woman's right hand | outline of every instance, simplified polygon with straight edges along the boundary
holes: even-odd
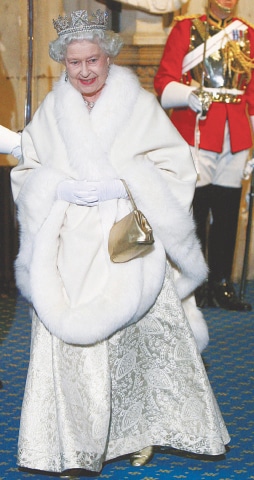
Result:
[[[58,185],[57,192],[57,198],[61,200],[83,206],[91,205],[95,205],[97,199],[95,194],[94,196],[94,191],[89,189],[87,181],[83,180],[84,181],[72,180],[64,180]]]

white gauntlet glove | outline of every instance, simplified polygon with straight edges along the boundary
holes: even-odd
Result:
[[[202,112],[202,103],[200,99],[195,93],[196,92],[191,92],[189,96],[188,101],[189,106],[194,112],[198,112],[198,113]]]
[[[65,180],[61,182],[58,186],[57,193],[57,198],[72,203],[79,205],[86,206],[95,206],[100,202],[116,198],[127,198],[128,195],[123,184],[121,181],[122,180],[114,179],[103,181],[89,181]]]
[[[11,154],[18,159],[21,155],[21,145],[20,147],[21,139],[21,135],[7,128],[0,125],[0,153],[5,154]]]
[[[189,106],[189,99],[190,95],[197,87],[186,85],[176,81],[172,81],[165,87],[161,96],[161,104],[163,108],[172,108],[185,107]]]
[[[121,180],[117,179],[110,179],[110,180],[94,182],[88,182],[90,188],[92,188],[94,193],[98,199],[97,201],[99,202],[109,200],[111,199],[128,198],[128,195],[124,186]]]
[[[191,86],[180,83],[181,82],[171,81],[164,89],[161,98],[161,104],[163,108],[176,108],[185,107],[189,106],[194,112],[201,113],[204,118],[210,106],[211,102],[211,98],[208,92],[201,91],[200,89],[194,86]]]

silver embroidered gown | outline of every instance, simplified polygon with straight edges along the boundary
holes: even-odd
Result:
[[[145,317],[136,324],[128,327],[114,335],[108,340],[91,347],[82,347],[67,344],[51,335],[34,314],[32,332],[31,356],[23,404],[20,429],[18,462],[23,467],[58,472],[74,468],[82,468],[100,472],[104,461],[133,452],[149,445],[167,445],[175,448],[200,454],[217,455],[224,453],[229,436],[214,396],[192,333],[173,285],[168,268],[163,288],[154,306]]]

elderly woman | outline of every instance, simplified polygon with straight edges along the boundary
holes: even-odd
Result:
[[[204,369],[199,351],[207,343],[207,333],[202,317],[189,296],[206,276],[206,267],[196,236],[190,209],[196,178],[196,174],[188,147],[171,123],[153,95],[142,89],[135,75],[127,69],[112,64],[122,44],[119,36],[106,30],[106,14],[98,11],[91,17],[84,11],[73,12],[70,19],[59,17],[54,23],[59,37],[50,44],[50,57],[65,65],[66,71],[47,96],[22,134],[23,160],[12,170],[12,184],[21,228],[20,250],[16,263],[17,286],[33,306],[31,354],[22,412],[19,442],[19,465],[27,468],[59,472],[78,468],[100,472],[104,461],[130,453],[133,466],[145,464],[152,455],[152,445],[167,445],[192,452],[215,455],[224,453],[229,437]],[[148,253],[124,263],[112,263],[108,251],[108,239],[111,226],[131,210],[130,201],[121,178],[125,180],[137,204],[152,225],[155,242]],[[185,310],[192,313],[191,321],[197,340],[197,344],[181,302],[185,298]]]

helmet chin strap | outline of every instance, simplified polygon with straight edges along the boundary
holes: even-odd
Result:
[[[234,10],[235,6],[232,8],[226,7],[221,5],[219,0],[214,0],[214,4],[224,13],[228,13],[229,14]]]

